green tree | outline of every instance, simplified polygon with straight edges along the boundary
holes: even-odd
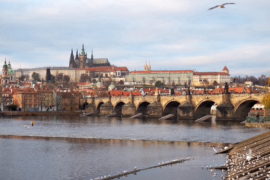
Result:
[[[162,88],[164,87],[164,83],[163,83],[160,81],[156,81],[155,83],[155,87]]]
[[[40,74],[35,72],[33,72],[32,75],[32,79],[35,81],[41,81],[40,78]]]
[[[67,75],[64,75],[63,78],[63,82],[65,83],[69,83],[70,79],[71,78]]]
[[[266,94],[263,98],[262,103],[265,107],[265,109],[270,109],[270,93]]]
[[[22,75],[19,77],[19,81],[25,81],[29,80],[29,76],[27,75]]]
[[[218,86],[219,85],[216,80],[215,82],[214,80],[213,84],[214,86]]]
[[[64,77],[63,73],[58,73],[60,74],[57,74],[55,78],[56,82],[63,82],[63,77]]]
[[[87,82],[89,80],[89,76],[86,74],[81,74],[80,78],[80,82]]]

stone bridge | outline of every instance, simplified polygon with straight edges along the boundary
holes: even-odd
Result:
[[[164,116],[168,114],[174,114],[177,119],[195,119],[210,114],[211,108],[214,104],[216,107],[216,113],[217,119],[228,120],[244,120],[253,105],[257,103],[261,103],[263,98],[264,94],[220,94],[218,95],[193,95],[171,96],[162,96],[158,95],[154,96],[124,96],[102,97],[97,97],[87,100],[90,104],[88,111],[98,113],[101,115],[107,115],[130,116],[140,113],[149,117],[160,117]]]

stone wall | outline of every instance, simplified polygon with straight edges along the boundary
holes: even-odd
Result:
[[[64,75],[68,75],[70,77],[70,81],[73,82],[79,82],[82,73],[83,74],[87,72],[85,70],[75,69],[71,69],[60,67],[59,68],[55,67],[50,69],[51,73],[53,76],[57,76],[58,74],[63,73]],[[26,69],[22,69],[16,70],[15,75],[17,79],[23,75],[28,75],[31,81],[32,79],[32,74],[35,72],[39,74],[41,79],[42,80],[46,80],[46,73],[47,69],[45,66],[44,68],[40,68]]]

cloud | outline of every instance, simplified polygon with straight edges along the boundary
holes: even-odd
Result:
[[[264,0],[246,0],[226,8],[210,11],[206,10],[217,3],[209,0],[169,0],[165,1],[161,0],[76,0],[46,0],[42,1],[28,0],[0,0],[0,58],[10,57],[15,61],[31,66],[67,66],[71,47],[78,50],[84,42],[89,53],[93,47],[96,57],[108,57],[114,65],[126,65],[131,69],[141,69],[146,61],[150,60],[153,68],[160,69],[166,68],[181,69],[215,70],[221,68],[225,65],[229,65],[233,73],[245,72],[259,73],[258,68],[265,72],[266,67],[270,65],[268,61],[270,57],[268,52],[270,36],[269,14],[268,9],[270,1]],[[255,71],[249,71],[252,67]]]

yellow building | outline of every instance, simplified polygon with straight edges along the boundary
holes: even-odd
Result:
[[[44,90],[40,90],[34,91],[36,90],[32,89],[28,88],[30,89],[26,89],[14,92],[13,95],[13,101],[16,106],[23,111],[47,111],[50,107],[54,106],[54,102],[53,93],[52,91]]]

